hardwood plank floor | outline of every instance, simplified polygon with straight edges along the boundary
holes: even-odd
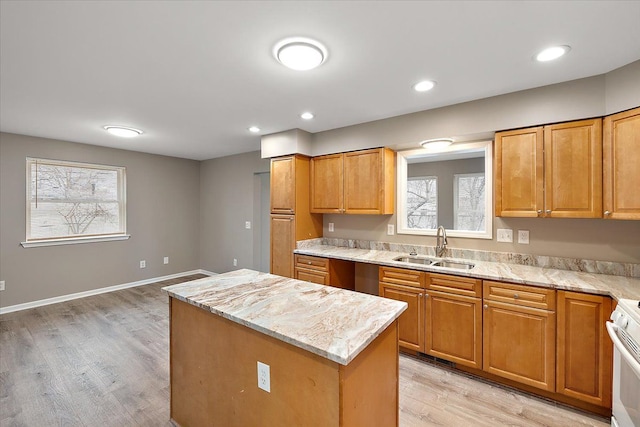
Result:
[[[164,286],[205,276],[195,275],[0,316],[0,426],[169,426],[168,297],[159,290]],[[514,391],[490,384],[405,356],[400,357],[400,423],[402,427],[431,426],[609,426],[608,420],[580,412]]]

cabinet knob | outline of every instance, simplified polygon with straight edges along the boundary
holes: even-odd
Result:
[[[423,296],[423,295],[421,292],[418,296],[420,297],[418,298],[422,298]]]
[[[604,212],[605,217],[606,216],[608,216],[612,213],[611,212],[607,210],[607,211]]]
[[[488,309],[488,305],[486,303],[483,307],[484,309]]]
[[[540,209],[538,209],[537,212],[538,214],[542,214],[542,210]]]
[[[514,299],[518,299],[519,297],[519,296],[516,292],[513,297]]]
[[[308,261],[307,264],[310,265],[313,263],[310,261]]]
[[[552,212],[552,211],[548,209],[547,211],[546,209],[546,213],[549,214]]]

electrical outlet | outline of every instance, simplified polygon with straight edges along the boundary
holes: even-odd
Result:
[[[500,242],[513,242],[513,230],[511,229],[497,229],[497,241]]]
[[[395,233],[395,228],[393,224],[388,224],[387,227],[387,235],[394,235]]]
[[[234,258],[233,261],[233,266],[237,266],[238,264],[238,260]]]
[[[518,230],[518,243],[523,244],[529,244],[529,230]]]
[[[245,224],[245,229],[251,229],[251,223],[250,221],[246,221]]]
[[[5,289],[5,281],[0,281],[0,291],[4,291]]]
[[[163,259],[163,263],[165,264],[169,264],[169,257],[167,256],[166,255]]]
[[[328,223],[328,231],[330,232],[334,232],[334,223]]]
[[[270,393],[270,366],[259,361],[257,363],[257,367],[258,387],[263,390]]]
[[[145,260],[141,260],[140,263],[140,267],[141,269],[146,268],[146,262]]]

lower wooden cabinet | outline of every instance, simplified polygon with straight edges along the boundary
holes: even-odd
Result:
[[[399,347],[419,352],[424,352],[424,327],[425,323],[424,314],[424,273],[412,270],[387,267],[379,267],[379,295],[383,297],[405,302],[408,304],[407,310],[401,314],[398,320],[399,338]]]
[[[558,291],[557,296],[558,303],[557,320],[557,380],[556,391],[561,394],[600,406],[610,407],[612,396],[612,343],[607,333],[605,324],[612,310],[612,301],[610,297],[563,291]]]
[[[555,290],[485,281],[484,286],[483,349],[483,371],[544,390],[555,391],[556,341]]]
[[[277,215],[271,214],[270,235],[271,239],[270,262],[271,266],[270,271],[273,274],[288,277],[293,277],[294,273],[294,263],[293,252],[296,243],[295,238],[295,215]]]
[[[332,286],[344,289],[355,290],[355,265],[352,261],[348,261],[296,254],[295,257],[295,274],[293,278],[319,284]]]

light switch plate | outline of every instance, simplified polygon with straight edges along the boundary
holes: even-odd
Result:
[[[395,226],[392,224],[388,224],[387,227],[387,235],[394,235],[395,233]]]
[[[513,242],[513,230],[511,229],[497,229],[497,241],[500,242]]]
[[[0,281],[0,291],[4,291],[5,289],[5,281]]]
[[[328,231],[330,232],[334,232],[334,223],[328,223]]]
[[[518,243],[523,244],[529,244],[529,230],[518,230]]]
[[[251,229],[251,223],[250,221],[246,221],[245,224],[245,229]]]

